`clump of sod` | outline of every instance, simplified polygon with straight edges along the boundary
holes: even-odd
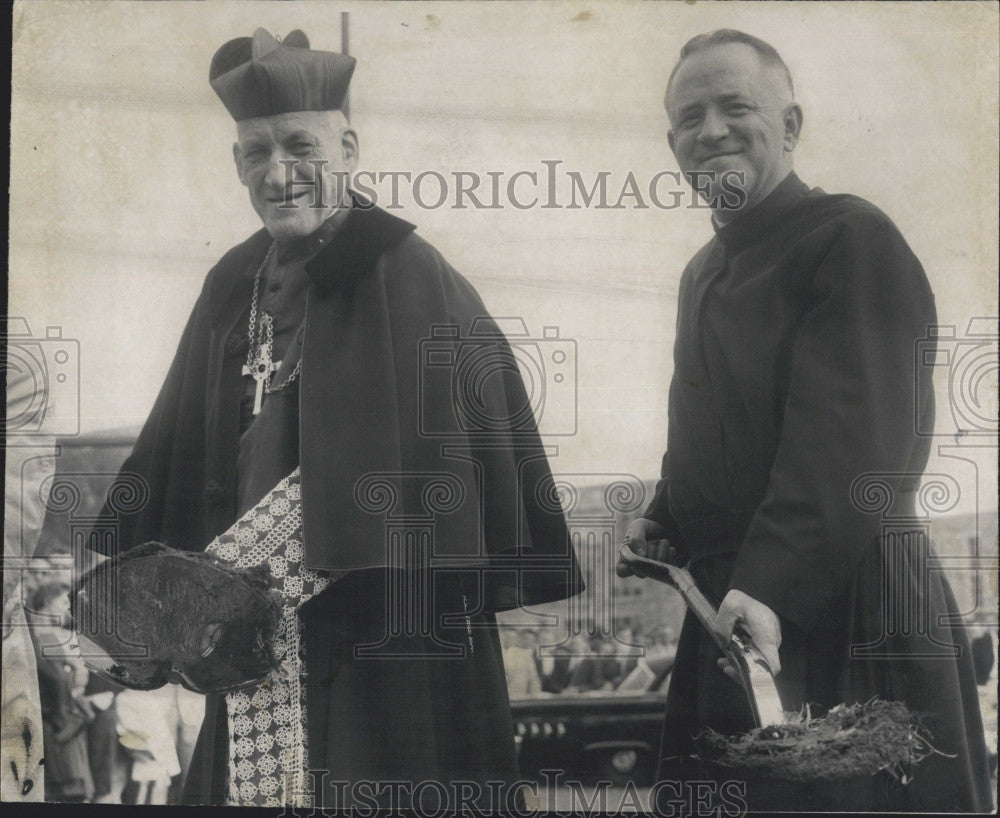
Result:
[[[808,707],[786,724],[762,727],[737,736],[725,736],[711,730],[704,731],[696,737],[698,757],[704,761],[736,769],[751,775],[799,782],[866,777],[884,770],[904,785],[910,779],[912,766],[927,756],[939,752],[930,745],[930,736],[903,703],[874,699],[864,704],[841,704],[831,709],[821,718],[811,718]]]

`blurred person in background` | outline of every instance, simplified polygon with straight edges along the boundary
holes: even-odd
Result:
[[[52,581],[36,589],[31,598],[29,616],[35,642],[44,740],[45,800],[60,802],[90,802],[94,794],[87,742],[87,726],[93,721],[96,710],[85,695],[88,676],[70,625],[69,585]]]
[[[172,780],[167,803],[176,804],[182,803],[182,796],[192,760],[198,736],[205,715],[205,697],[189,690],[180,685],[170,684],[172,694],[168,703],[168,720],[173,730],[180,771]]]
[[[15,420],[27,416],[40,400],[45,404],[45,396],[37,393],[37,380],[25,369],[14,366],[12,360],[5,360],[6,404],[4,551],[2,633],[2,677],[0,691],[0,802],[41,802],[45,796],[43,757],[43,729],[35,651],[24,610],[24,603],[37,586],[31,582],[30,562],[44,521],[46,500],[45,483],[55,470],[55,442],[51,435],[30,433]]]
[[[122,687],[96,673],[90,673],[84,694],[95,710],[94,718],[87,728],[87,741],[88,755],[94,788],[93,803],[122,804],[122,795],[128,779],[128,765],[126,755],[119,741],[118,728],[117,695],[123,691]]]
[[[995,639],[994,628],[982,622],[971,622],[968,627],[973,663],[977,685],[981,686],[987,684],[991,676],[996,659],[995,650]]]
[[[613,691],[621,677],[621,665],[616,656],[617,644],[604,636],[594,635],[590,641],[590,651],[592,655],[585,656],[573,672],[569,684],[570,689],[577,692]]]
[[[542,690],[541,682],[535,660],[533,633],[527,629],[519,629],[516,633],[508,650],[504,652],[504,665],[509,696],[515,698],[539,695]]]
[[[676,653],[676,639],[675,632],[670,627],[656,628],[648,635],[646,643],[647,659],[673,658]]]
[[[640,656],[637,651],[644,646],[645,639],[641,632],[634,630],[631,625],[625,625],[615,632],[614,640],[617,644],[618,659],[621,666],[620,679],[624,679],[637,665]]]
[[[119,739],[130,760],[129,784],[126,789],[125,802],[140,805],[167,805],[171,780],[182,772],[177,752],[175,727],[171,718],[175,699],[171,684],[157,689],[149,691],[125,690],[118,696],[118,727]]]
[[[571,668],[572,650],[571,645],[561,644],[553,647],[551,657],[547,657],[551,660],[551,666],[541,679],[542,689],[546,693],[557,694],[563,692],[569,685],[572,674]]]

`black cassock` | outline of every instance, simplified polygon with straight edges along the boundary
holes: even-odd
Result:
[[[894,808],[967,812],[991,807],[983,729],[965,632],[941,618],[958,610],[943,572],[928,570],[930,546],[915,513],[915,496],[931,443],[916,432],[933,424],[934,398],[929,380],[917,377],[917,346],[935,320],[934,298],[921,266],[888,216],[863,199],[811,190],[792,173],[763,203],[722,228],[689,264],[682,275],[669,405],[668,445],[657,493],[645,516],[664,524],[703,589],[719,603],[730,588],[739,589],[772,608],[782,620],[781,672],[777,678],[786,708],[864,701],[876,695],[905,702],[932,733],[935,748],[954,757],[932,756],[915,768],[915,783],[892,795]],[[690,615],[683,627],[666,710],[660,775],[669,779],[683,770],[674,759],[690,755],[693,735],[706,726],[727,734],[750,729],[749,716],[735,686],[716,668],[717,651]],[[890,533],[889,516],[911,520]]]
[[[308,262],[301,374],[287,389],[270,396],[257,422],[272,424],[299,444],[278,470],[301,466],[305,566],[351,572],[301,609],[308,681],[310,760],[323,782],[325,807],[405,805],[415,787],[431,808],[472,800],[491,808],[518,807],[507,787],[518,777],[512,727],[494,613],[516,606],[560,599],[583,589],[549,468],[514,356],[473,288],[406,223],[358,199],[329,243]],[[149,484],[149,503],[138,513],[120,518],[119,549],[158,539],[176,548],[200,551],[235,521],[246,500],[239,495],[240,418],[251,289],[272,240],[263,230],[232,250],[209,273],[159,397],[122,472],[140,474]],[[227,732],[224,698],[212,697],[186,789],[191,803],[222,803],[226,794]],[[414,581],[433,556],[434,572]],[[116,544],[96,541],[91,546],[108,553]],[[374,655],[358,656],[355,647],[374,646]],[[457,645],[464,655],[448,657]]]

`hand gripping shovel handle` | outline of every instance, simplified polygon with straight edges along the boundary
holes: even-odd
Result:
[[[622,559],[634,573],[669,585],[679,592],[687,605],[734,667],[745,691],[756,726],[784,723],[784,715],[770,668],[746,632],[737,625],[728,644],[716,628],[717,610],[699,590],[692,575],[684,568],[637,555],[626,543],[621,549]]]

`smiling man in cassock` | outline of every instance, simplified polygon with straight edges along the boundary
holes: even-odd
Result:
[[[315,593],[298,609],[305,666],[303,678],[308,769],[318,771],[310,790],[326,808],[400,806],[425,798],[431,809],[472,803],[483,809],[516,809],[517,759],[494,612],[566,597],[583,588],[561,512],[551,502],[551,473],[533,420],[523,420],[527,398],[510,349],[473,288],[408,223],[355,196],[345,184],[358,160],[358,140],[341,109],[356,62],[347,55],[313,50],[299,30],[280,42],[262,29],[221,46],[211,63],[210,83],[236,122],[235,167],[264,228],[228,252],[209,273],[161,392],[123,471],[140,474],[149,485],[149,502],[140,512],[120,518],[119,549],[157,539],[176,549],[201,551],[218,536],[230,554],[262,518],[256,511],[280,482],[295,474],[269,512],[301,502],[301,566],[291,550],[272,566],[298,594],[307,570]],[[188,802],[275,805],[302,802],[302,793],[288,790],[286,761],[295,750],[287,696],[276,683],[211,697],[189,778]],[[466,354],[483,355],[488,376],[469,386],[484,421],[460,416],[453,388],[422,380],[422,345],[430,338],[458,361]],[[242,515],[244,528],[225,534]]]
[[[772,46],[739,31],[721,30],[688,41],[668,83],[665,102],[670,123],[669,144],[683,172],[711,205],[714,236],[685,267],[680,286],[666,453],[654,501],[629,530],[630,545],[640,554],[686,562],[702,590],[720,605],[718,625],[728,640],[737,621],[747,629],[773,670],[786,710],[812,703],[814,716],[840,702],[865,702],[875,695],[905,702],[931,732],[937,753],[916,766],[914,782],[894,794],[894,809],[974,812],[991,806],[982,723],[965,633],[942,617],[957,610],[943,573],[923,570],[918,538],[900,550],[880,542],[880,515],[866,512],[851,490],[864,475],[883,474],[897,515],[915,515],[914,494],[927,461],[930,439],[917,437],[918,418],[933,418],[933,392],[915,381],[915,346],[935,323],[935,301],[922,268],[890,218],[865,200],[809,187],[794,174],[791,161],[803,121],[788,69]],[[686,774],[677,759],[692,755],[692,737],[706,727],[730,735],[753,726],[744,695],[720,670],[718,649],[690,614],[684,624],[667,701],[660,774],[669,780]],[[920,616],[919,626],[884,634],[885,617]],[[940,646],[959,646],[957,658]],[[851,647],[870,646],[854,656]]]

